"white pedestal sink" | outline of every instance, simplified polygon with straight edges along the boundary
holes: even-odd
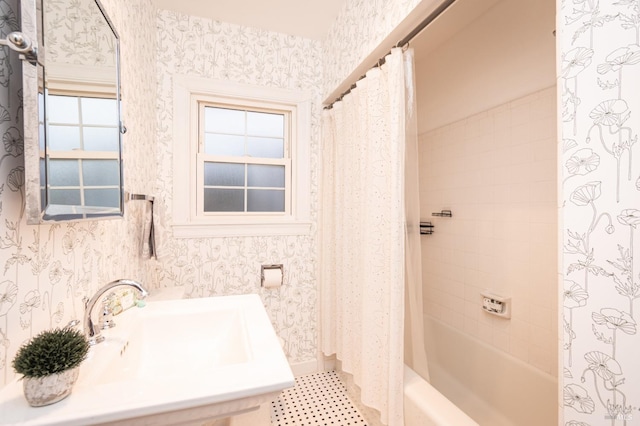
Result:
[[[133,308],[116,317],[117,327],[103,332],[107,340],[91,348],[89,355],[80,368],[80,376],[70,397],[51,406],[35,408],[29,407],[22,393],[22,383],[16,379],[0,391],[0,425],[16,424],[27,425],[57,425],[122,424],[125,420],[127,425],[176,425],[201,424],[208,420],[230,416],[251,411],[276,398],[283,389],[293,386],[294,378],[262,303],[257,294],[150,302],[143,308]]]

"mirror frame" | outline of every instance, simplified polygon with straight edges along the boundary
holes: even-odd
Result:
[[[116,73],[116,91],[118,122],[118,133],[119,195],[119,210],[114,212],[113,208],[104,209],[97,207],[85,212],[58,214],[52,211],[48,202],[42,209],[42,194],[48,198],[48,189],[47,176],[41,176],[40,168],[41,148],[46,158],[46,145],[44,127],[46,122],[45,89],[45,61],[46,53],[43,40],[43,0],[21,0],[22,31],[33,43],[37,49],[37,64],[31,64],[23,60],[23,105],[25,180],[25,198],[27,221],[29,225],[49,222],[115,219],[123,217],[124,207],[123,140],[124,126],[122,120],[122,112],[120,54],[120,38],[113,24],[99,0],[94,1],[115,37]],[[39,127],[41,115],[43,119],[43,128]]]

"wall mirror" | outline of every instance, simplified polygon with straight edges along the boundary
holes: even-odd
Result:
[[[23,0],[23,32],[34,31],[27,35],[38,42],[37,61],[35,65],[23,63],[25,131],[25,158],[27,221],[32,224],[47,221],[94,219],[122,216],[123,206],[121,143],[122,126],[120,111],[119,42],[117,33],[98,0]],[[25,2],[35,8],[34,14],[24,13]]]

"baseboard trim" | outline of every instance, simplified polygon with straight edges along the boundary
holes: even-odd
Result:
[[[319,372],[320,370],[318,367],[318,361],[314,359],[315,360],[311,360],[297,363],[291,363],[290,366],[293,372],[294,376],[298,377],[301,376],[312,374]]]

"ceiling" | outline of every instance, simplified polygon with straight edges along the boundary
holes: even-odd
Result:
[[[435,49],[464,29],[484,14],[493,6],[501,0],[457,0],[441,15],[428,25],[429,26],[410,42],[410,46],[413,47],[416,53],[416,62],[429,59],[429,54]]]
[[[330,26],[338,14],[345,0],[217,0],[151,0],[156,7],[195,16],[199,16],[230,23],[258,28],[318,40],[323,40]]]
[[[187,0],[152,0],[153,4],[159,8],[212,19],[220,21],[319,40],[323,40],[346,0]],[[500,0],[458,0],[440,17],[430,24],[426,30],[412,41],[411,45],[415,48],[418,58],[426,57],[429,52],[476,19],[492,6]]]

